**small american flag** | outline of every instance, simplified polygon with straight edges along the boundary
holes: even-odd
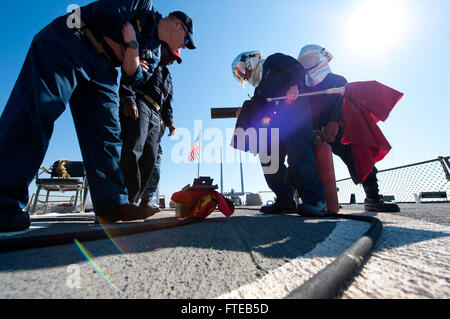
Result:
[[[200,154],[200,135],[199,135],[192,147],[192,148],[189,155],[189,163],[190,163],[199,158]]]

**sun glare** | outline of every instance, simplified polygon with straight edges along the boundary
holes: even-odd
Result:
[[[406,6],[399,0],[394,1],[386,0],[369,0],[360,4],[349,17],[348,24],[348,42],[351,49],[365,54],[378,55],[389,50],[394,48],[399,41],[406,35]]]

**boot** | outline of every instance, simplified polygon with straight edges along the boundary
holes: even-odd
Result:
[[[380,197],[370,198],[366,198],[364,203],[365,209],[366,211],[375,212],[400,212],[400,209],[398,205],[394,203],[390,202],[384,201],[382,196],[378,196]]]
[[[276,201],[274,204],[268,205],[263,206],[260,210],[261,213],[266,214],[280,214],[293,212],[296,210],[296,206],[297,206],[294,200],[289,201],[291,202],[282,202]]]
[[[29,214],[20,210],[18,211],[8,211],[0,213],[0,233],[5,232],[17,232],[21,231],[28,230],[30,226],[30,221]]]
[[[322,200],[321,200],[314,204],[300,204],[297,210],[297,213],[302,216],[307,217],[324,217],[328,215],[326,202]]]
[[[386,202],[383,200],[383,196],[379,194],[379,189],[377,175],[378,170],[375,167],[373,170],[362,184],[363,187],[366,194],[365,207],[365,211],[380,212],[398,212],[401,210],[397,204],[390,202]]]
[[[140,204],[139,206],[142,210],[146,211],[146,214],[149,214],[149,218],[150,217],[161,211],[160,208],[156,207],[152,207],[150,203],[149,199],[142,199]]]
[[[105,224],[113,224],[119,221],[123,221],[127,222],[131,221],[144,220],[151,216],[153,216],[146,210],[142,209],[134,204],[127,204],[123,205],[110,210],[106,211],[99,216],[98,214],[96,217],[98,223]]]

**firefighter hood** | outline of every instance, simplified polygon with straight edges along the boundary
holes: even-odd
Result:
[[[256,88],[262,80],[264,59],[263,61],[262,57],[262,53],[259,51],[250,51],[242,53],[236,57],[232,64],[233,75],[244,89],[246,85],[247,80],[252,86]],[[251,71],[250,77],[246,78],[246,74],[247,70]]]
[[[332,72],[329,66],[329,63],[333,58],[332,54],[325,49],[320,46],[316,45],[308,45],[303,47],[299,55],[298,60],[303,66],[306,71],[306,85],[309,87],[313,87],[321,83],[325,79],[328,74],[332,73]]]

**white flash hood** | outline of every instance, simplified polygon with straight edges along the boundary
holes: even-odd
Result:
[[[328,52],[325,48],[317,45],[308,45],[303,47],[299,55],[298,60],[303,66],[306,71],[306,85],[309,87],[313,87],[318,85],[325,79],[328,74],[332,73],[329,63],[333,58],[332,54]]]

